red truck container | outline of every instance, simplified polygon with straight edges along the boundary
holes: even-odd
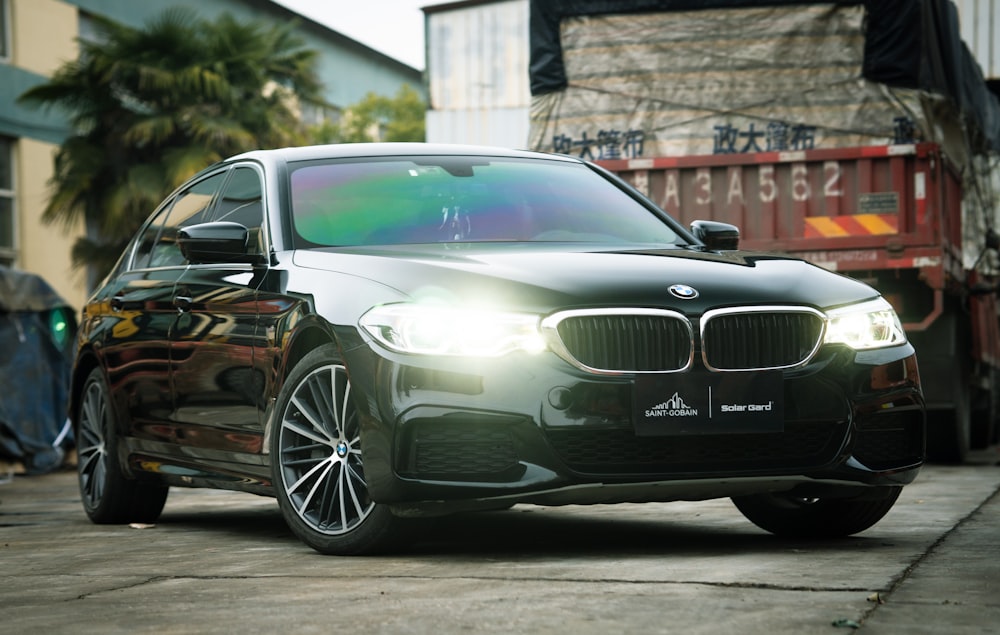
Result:
[[[928,452],[930,457],[961,462],[970,446],[983,446],[996,440],[1000,381],[1000,338],[995,281],[978,279],[974,269],[966,269],[963,251],[962,181],[937,144],[921,143],[781,152],[627,159],[598,162],[628,181],[685,224],[700,219],[731,223],[741,229],[741,249],[787,253],[871,284],[894,304],[917,351],[928,410]],[[984,241],[995,247],[995,238]]]

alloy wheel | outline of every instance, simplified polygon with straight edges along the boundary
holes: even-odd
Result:
[[[105,430],[108,414],[108,401],[103,384],[99,381],[88,381],[81,402],[77,443],[78,463],[78,471],[81,493],[90,509],[96,507],[103,499],[107,482],[108,459]]]
[[[327,535],[339,535],[349,532],[361,524],[371,513],[375,506],[369,495],[364,473],[360,444],[360,426],[351,396],[350,383],[343,365],[330,364],[316,368],[302,378],[295,387],[281,418],[278,441],[281,482],[285,495],[299,518],[314,530]]]

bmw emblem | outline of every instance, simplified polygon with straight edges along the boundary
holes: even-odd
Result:
[[[669,287],[668,290],[672,295],[680,299],[687,300],[696,298],[699,294],[697,290],[687,285],[681,284],[674,284]]]

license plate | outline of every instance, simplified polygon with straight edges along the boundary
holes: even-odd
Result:
[[[784,388],[782,370],[769,371],[737,372],[724,373],[694,372],[657,375],[639,375],[635,381],[633,400],[633,419],[637,436],[646,436],[781,432],[784,427]]]

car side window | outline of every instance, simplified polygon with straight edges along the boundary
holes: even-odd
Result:
[[[263,220],[262,190],[260,177],[255,169],[246,166],[234,169],[219,198],[213,220],[218,221],[229,221],[238,223],[249,229],[248,254],[257,255],[264,253],[263,238],[260,233]]]
[[[171,200],[164,205],[148,223],[137,238],[134,252],[132,268],[137,269],[146,268],[150,266],[150,257],[171,208],[173,201]]]
[[[195,183],[177,195],[171,204],[149,224],[140,239],[135,263],[135,267],[164,267],[185,265],[186,261],[176,241],[177,233],[180,228],[209,221],[217,193],[224,180],[226,172],[221,171]],[[144,254],[148,250],[148,259]]]

